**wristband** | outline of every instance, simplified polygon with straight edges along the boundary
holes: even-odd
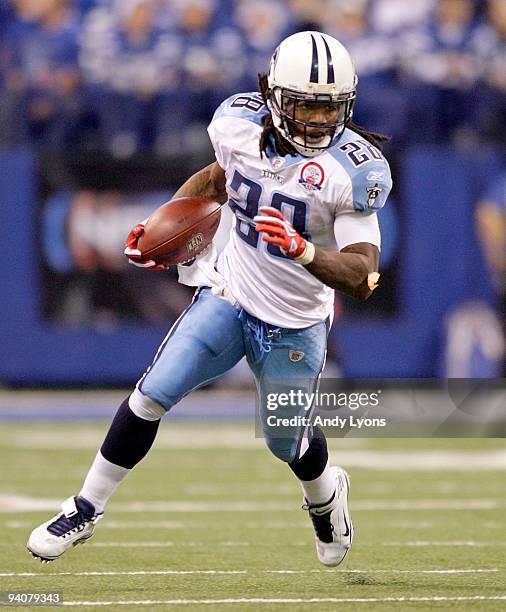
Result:
[[[304,266],[309,265],[314,260],[315,252],[315,247],[312,242],[306,241],[306,245],[303,253],[299,256],[293,259]]]

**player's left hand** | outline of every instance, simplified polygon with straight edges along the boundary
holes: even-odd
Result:
[[[279,246],[282,252],[287,256],[295,259],[301,256],[305,252],[307,243],[305,239],[300,235],[286,219],[279,210],[272,207],[263,206],[259,208],[260,214],[255,216],[253,220],[256,225],[256,231],[265,233],[261,238],[266,242]]]

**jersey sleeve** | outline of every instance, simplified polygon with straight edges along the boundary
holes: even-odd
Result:
[[[366,166],[353,174],[352,179],[352,193],[353,207],[356,212],[361,212],[370,213],[380,210],[385,204],[392,187],[392,180],[389,166],[386,160],[375,162]]]
[[[334,233],[339,252],[348,245],[364,242],[373,244],[380,249],[381,245],[381,238],[379,225],[376,213],[372,212],[364,214],[360,214],[352,212],[345,212],[338,214],[334,222]]]
[[[370,213],[380,210],[385,204],[392,187],[392,179],[389,164],[379,149],[358,135],[354,130],[346,129],[341,140],[329,151],[331,155],[337,162],[347,176],[347,188],[340,193],[336,193],[337,210],[349,210],[361,213]]]
[[[229,164],[232,152],[232,146],[229,138],[229,134],[227,129],[229,120],[221,118],[213,119],[213,120],[208,127],[208,132],[215,154],[216,160],[222,169],[226,169]]]
[[[262,126],[262,119],[266,112],[265,106],[260,95],[256,91],[251,93],[239,94],[233,96],[224,101],[215,112],[212,120],[208,128],[208,133],[215,152],[216,159],[222,168],[226,168],[229,164],[232,153],[238,140],[257,126]]]

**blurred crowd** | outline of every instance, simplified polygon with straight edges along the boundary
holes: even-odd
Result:
[[[354,120],[372,129],[392,135],[397,144],[449,142],[468,144],[506,141],[506,0],[4,0],[0,5],[0,145],[30,144],[49,150],[101,150],[123,157],[147,150],[165,154],[202,147],[207,139],[202,126],[208,123],[217,104],[234,92],[257,90],[257,72],[266,71],[272,50],[284,36],[302,29],[318,29],[337,37],[349,48],[359,73],[359,97]]]

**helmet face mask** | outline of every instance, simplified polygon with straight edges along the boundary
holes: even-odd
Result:
[[[304,149],[315,149],[315,155],[336,143],[352,115],[356,96],[355,92],[337,96],[333,96],[329,94],[303,94],[276,86],[271,93],[271,104],[276,114],[281,118],[282,135],[286,138],[285,133],[289,136],[288,140],[295,146],[297,145]]]
[[[356,94],[357,79],[351,58],[343,45],[330,36],[317,32],[300,32],[289,37],[280,44],[272,56],[267,81],[266,99],[275,127],[282,137],[292,145],[298,153],[308,157],[314,156],[336,144],[352,117]]]

